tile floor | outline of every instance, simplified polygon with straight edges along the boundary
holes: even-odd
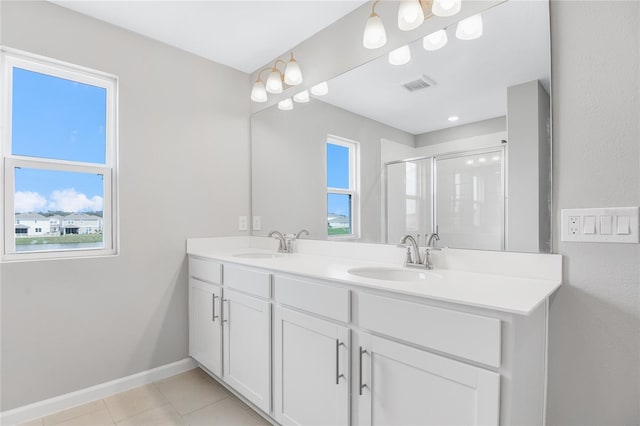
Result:
[[[136,388],[96,401],[53,414],[37,420],[23,424],[23,426],[137,426],[178,426],[266,426],[270,424],[200,369],[196,368],[187,372]]]

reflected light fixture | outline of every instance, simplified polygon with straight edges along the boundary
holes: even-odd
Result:
[[[388,56],[388,60],[390,64],[395,65],[403,65],[409,62],[411,58],[411,53],[410,49],[408,45],[405,45],[401,47],[390,52]]]
[[[481,14],[476,14],[465,19],[461,21],[457,24],[456,33],[456,38],[463,40],[471,40],[479,38],[483,32],[483,22]]]
[[[450,116],[449,118],[448,116],[448,121],[451,122],[455,122],[459,120],[459,117],[457,116]]]
[[[293,102],[291,98],[287,98],[279,102],[278,103],[278,109],[286,111],[294,109],[293,108]]]
[[[293,98],[294,101],[300,103],[306,103],[310,101],[309,91],[308,90],[304,90],[304,91],[297,93]]]
[[[363,38],[363,46],[368,49],[376,49],[385,45],[387,41],[385,28],[379,16],[375,12],[375,7],[380,0],[375,0],[372,6],[372,12],[366,23]]]
[[[311,88],[311,93],[315,96],[323,96],[327,94],[328,92],[328,85],[326,81],[315,85]]]
[[[260,71],[251,91],[251,100],[255,102],[267,102],[267,93],[276,94],[282,93],[284,89],[284,85],[293,86],[301,84],[303,80],[300,67],[296,61],[291,51],[290,61],[287,63],[280,59],[276,60],[273,66],[264,69]],[[266,81],[266,84],[262,79],[262,75],[265,71],[269,71]],[[284,65],[284,72],[277,67],[281,64]]]
[[[441,17],[445,17],[452,16],[456,14],[461,10],[461,6],[462,0],[434,0],[432,7],[432,13],[437,16]]]
[[[438,31],[437,31],[428,35],[423,38],[423,47],[425,50],[432,51],[438,50],[446,45],[448,41],[447,31],[443,29]]]

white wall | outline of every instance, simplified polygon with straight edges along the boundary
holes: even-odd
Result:
[[[115,257],[1,264],[1,301],[2,411],[179,360],[187,356],[187,303],[185,238],[234,234],[239,214],[249,215],[249,79],[247,75],[46,2],[2,2],[1,29],[2,44],[119,75],[120,81],[120,255]]]
[[[640,245],[615,244],[558,243],[560,212],[562,208],[607,206],[636,206],[640,204],[640,3],[636,1],[551,1],[553,111],[555,251],[564,255],[564,284],[551,302],[548,393],[548,423],[552,425],[617,425],[640,424]]]
[[[261,230],[254,235],[266,235],[271,229],[294,233],[305,227],[310,231],[312,239],[325,239],[327,230],[326,213],[326,148],[327,134],[360,142],[361,242],[381,242],[381,184],[380,180],[381,162],[381,138],[389,139],[411,146],[415,143],[413,135],[314,99],[308,104],[296,104],[293,111],[282,111],[273,107],[254,114],[251,121],[252,141],[252,206],[253,214],[261,217]]]

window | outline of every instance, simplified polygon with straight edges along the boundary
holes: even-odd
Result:
[[[115,254],[117,245],[117,215],[116,196],[117,78],[104,73],[9,49],[4,49],[0,52],[2,89],[2,128],[1,143],[4,205],[3,242],[3,259],[9,260]],[[74,219],[83,226],[73,225]]]
[[[329,137],[327,143],[326,151],[327,167],[327,230],[329,238],[357,238],[359,234],[359,208],[358,185],[358,143],[335,137]]]

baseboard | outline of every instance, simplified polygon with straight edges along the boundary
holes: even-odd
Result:
[[[96,400],[101,399],[126,390],[146,384],[187,371],[198,366],[190,357],[181,360],[128,376],[76,391],[6,411],[0,413],[0,425],[7,426],[26,422]]]

